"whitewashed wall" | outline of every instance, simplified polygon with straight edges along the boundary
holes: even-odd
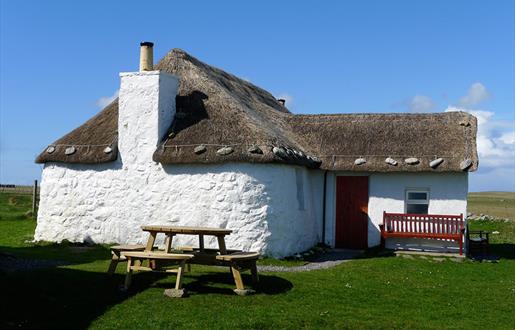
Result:
[[[148,238],[139,227],[145,224],[208,226],[233,229],[234,233],[227,237],[228,248],[256,251],[276,257],[286,256],[307,249],[319,241],[320,228],[316,221],[314,202],[319,196],[313,196],[309,171],[303,168],[282,165],[243,164],[163,166],[156,164],[138,175],[133,173],[129,176],[120,162],[108,164],[91,165],[47,163],[42,176],[41,195],[35,239],[47,241],[61,241],[65,239],[75,242],[89,241],[99,243],[143,243]],[[304,210],[300,210],[297,195],[299,175],[302,181],[304,202]],[[197,244],[196,238],[189,236],[179,236],[178,244]],[[211,239],[206,243],[216,247],[215,240]]]
[[[397,213],[405,213],[404,204],[405,192],[407,188],[428,188],[430,193],[429,214],[458,214],[463,213],[466,217],[467,205],[468,181],[468,173],[352,173],[340,172],[338,173],[329,173],[328,177],[326,210],[327,214],[326,227],[326,243],[334,247],[336,189],[335,184],[337,175],[362,175],[369,176],[369,196],[368,211],[369,215],[368,232],[368,247],[380,245],[380,235],[379,226],[382,222],[383,211]],[[456,248],[456,243],[431,240],[411,239],[392,239],[387,240],[387,248],[400,248],[434,250],[440,250],[442,246],[452,250]]]

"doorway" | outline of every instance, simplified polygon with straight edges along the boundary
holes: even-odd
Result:
[[[366,249],[368,246],[368,176],[337,176],[336,181],[336,214],[335,245],[336,248],[358,249]]]

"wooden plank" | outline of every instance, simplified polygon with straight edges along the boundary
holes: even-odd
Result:
[[[204,250],[204,235],[200,234],[199,237],[199,248],[202,253]]]
[[[155,241],[157,233],[158,232],[152,231],[149,233],[149,237],[145,248],[145,251],[152,251],[152,250],[154,246]]]
[[[143,231],[150,231],[150,232],[154,231],[158,232],[180,234],[187,234],[196,235],[200,234],[207,235],[222,235],[220,234],[229,235],[233,231],[229,229],[206,227],[198,227],[176,226],[172,226],[150,225],[146,225],[141,227]]]
[[[131,284],[132,276],[132,261],[129,257],[127,264],[127,273],[125,278],[124,287],[127,291],[128,290]]]
[[[218,243],[219,247],[219,250],[222,255],[227,254],[227,250],[226,248],[224,236],[223,235],[221,236],[217,236]]]
[[[175,289],[177,290],[181,289],[182,285],[183,276],[183,272],[185,264],[185,261],[182,261],[179,266],[177,270],[177,275]]]
[[[231,267],[231,270],[233,275],[234,281],[235,279],[236,288],[240,290],[244,290],[244,286],[240,271],[234,267]]]
[[[228,261],[247,260],[257,260],[259,257],[259,253],[255,252],[241,252],[239,253],[235,253],[228,255],[217,255],[215,259]]]
[[[159,252],[151,252],[143,251],[141,252],[127,252],[123,253],[126,257],[144,259],[153,259],[160,260],[158,259],[167,260],[177,260],[190,259],[194,257],[194,255],[192,254],[178,254]]]
[[[166,235],[165,244],[165,253],[169,253],[171,252],[171,248],[174,234],[168,234]]]

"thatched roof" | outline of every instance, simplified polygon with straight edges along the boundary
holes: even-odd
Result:
[[[154,160],[165,164],[238,162],[283,163],[333,170],[374,171],[461,171],[462,162],[468,159],[473,163],[466,170],[474,170],[478,167],[475,141],[476,131],[476,119],[467,113],[406,114],[293,115],[267,91],[223,71],[203,63],[181,50],[173,49],[155,67],[180,77],[180,86],[176,100],[177,113],[167,136],[154,153]],[[45,151],[37,158],[37,162],[57,161],[64,162],[100,163],[116,159],[117,119],[117,100],[89,121],[53,144],[55,150],[51,153]],[[433,169],[428,165],[432,160],[441,157],[444,161]],[[66,156],[64,148],[76,145],[76,153]],[[409,165],[403,160],[414,157],[419,159],[417,164]],[[388,156],[397,161],[397,165],[390,165],[384,161]],[[112,151],[106,155],[104,148],[111,145]],[[361,166],[355,164],[357,158],[363,158]]]
[[[476,134],[477,122],[475,117],[465,112],[448,112],[444,113],[418,114],[348,114],[326,115],[293,115],[288,120],[296,134],[303,137],[310,153],[314,154],[322,160],[322,168],[330,170],[371,171],[387,172],[394,171],[461,171],[461,163],[469,158],[472,162],[468,171],[477,169]],[[442,157],[443,161],[432,169],[430,162]],[[409,164],[405,161],[415,157],[418,161],[412,160],[414,164]],[[386,158],[394,160],[387,163]]]

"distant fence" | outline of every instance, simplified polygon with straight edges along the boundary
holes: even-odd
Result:
[[[0,193],[8,193],[24,195],[32,195],[34,191],[34,186],[26,186],[10,184],[0,184]],[[39,185],[37,188],[37,193],[39,196]]]
[[[33,186],[25,186],[10,184],[0,184],[0,193],[7,193],[19,195],[32,195],[32,212],[33,218],[36,218],[39,199],[39,195],[40,189],[38,185],[38,181],[36,179]]]

